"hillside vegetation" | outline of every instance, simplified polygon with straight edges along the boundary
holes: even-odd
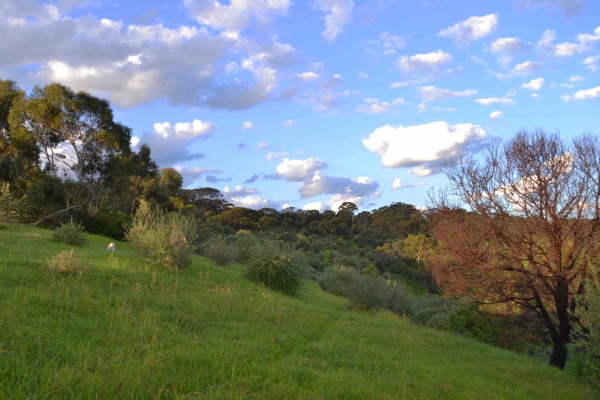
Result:
[[[77,398],[232,399],[260,398],[271,399],[591,399],[588,389],[567,372],[548,366],[546,362],[415,325],[391,313],[361,313],[347,309],[345,299],[323,292],[314,281],[308,283],[298,297],[286,296],[249,282],[243,275],[245,267],[237,264],[225,270],[194,254],[190,267],[176,271],[146,266],[125,243],[116,242],[116,254],[105,251],[111,239],[87,234],[87,245],[74,248],[73,254],[85,263],[84,272],[68,275],[48,273],[47,262],[52,256],[73,247],[51,241],[51,231],[9,224],[0,230],[0,398],[73,399]]]

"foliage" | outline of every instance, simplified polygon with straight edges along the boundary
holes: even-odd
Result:
[[[12,195],[10,191],[10,187],[9,183],[4,183],[0,182],[0,226],[6,224],[7,222],[11,222],[15,221],[18,213],[21,201],[17,199]]]
[[[571,341],[574,322],[571,313],[578,305],[576,297],[591,265],[591,260],[600,256],[600,243],[597,239],[600,229],[600,139],[587,133],[567,141],[558,134],[537,130],[533,132],[521,131],[507,142],[493,141],[483,157],[461,156],[443,170],[449,179],[449,188],[431,197],[432,217],[431,236],[438,241],[437,253],[428,258],[427,264],[444,294],[455,297],[468,296],[480,303],[504,303],[535,311],[540,326],[544,327],[554,343],[549,363],[563,370],[567,361],[567,344]]]
[[[303,277],[306,277],[307,266],[303,257],[294,251],[271,244],[257,248],[250,260],[246,275],[249,279],[259,284],[263,284],[267,287],[284,293],[290,295],[297,295],[303,286]]]
[[[370,277],[371,279],[375,279],[379,278],[380,274],[379,269],[378,271],[372,263],[361,271],[361,275],[364,276]]]
[[[74,251],[72,248],[70,251],[64,250],[50,258],[47,263],[47,268],[49,272],[54,274],[69,275],[81,274],[85,268],[85,264],[78,258],[74,255]]]
[[[596,388],[600,394],[600,277],[596,269],[594,269],[592,275],[585,283],[585,292],[587,293],[584,305],[576,311],[575,316],[579,322],[575,328],[576,333],[578,337],[571,346],[571,349],[575,359],[576,371],[580,376]],[[580,296],[579,301],[584,300]]]
[[[206,257],[214,261],[219,267],[224,267],[235,262],[238,257],[238,251],[224,236],[220,235],[210,240],[204,245],[204,250],[203,252]]]
[[[87,240],[84,234],[85,228],[79,223],[78,225],[71,217],[70,221],[65,224],[61,224],[61,226],[55,229],[52,233],[52,240],[55,241],[77,246],[83,246],[87,244]]]
[[[181,269],[189,265],[191,261],[191,255],[195,249],[198,222],[194,217],[175,212],[169,213],[156,206],[152,207],[149,203],[142,201],[131,223],[126,226],[126,239],[136,251],[152,264]]]

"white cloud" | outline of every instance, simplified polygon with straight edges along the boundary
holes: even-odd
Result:
[[[306,211],[313,210],[315,210],[321,212],[321,213],[327,210],[327,205],[321,202],[312,202],[314,203],[309,203],[305,205],[302,209]]]
[[[596,73],[598,69],[597,65],[596,64],[600,59],[600,54],[595,56],[590,56],[585,59],[584,62],[588,69],[594,73]]]
[[[542,87],[544,83],[544,78],[536,78],[538,79],[533,79],[528,83],[522,85],[523,89],[534,90],[540,90]]]
[[[413,173],[423,176],[439,171],[443,163],[463,151],[470,150],[482,143],[486,136],[485,131],[481,127],[471,124],[461,124],[451,125],[443,121],[439,121],[421,125],[392,127],[388,125],[378,128],[367,138],[362,141],[367,149],[382,156],[382,165],[390,168],[413,167]]]
[[[600,27],[595,30],[595,34],[581,34],[577,35],[577,43],[565,42],[557,44],[553,44],[556,38],[556,32],[553,30],[546,30],[537,44],[538,48],[543,51],[558,57],[564,57],[571,56],[593,49],[590,45],[592,43],[600,40]]]
[[[449,37],[454,38],[454,44],[466,44],[472,41],[479,40],[479,39],[488,35],[495,29],[498,23],[498,14],[489,14],[489,15],[478,17],[471,17],[439,32],[438,36]]]
[[[494,104],[502,104],[507,105],[514,104],[515,100],[511,98],[505,97],[500,98],[498,97],[494,97],[490,98],[487,98],[477,99],[474,101],[482,105],[487,106]]]
[[[360,105],[357,107],[357,111],[370,114],[375,114],[387,112],[392,111],[394,107],[410,104],[400,97],[389,103],[384,101],[380,101],[376,98],[365,98],[364,100],[365,104]]]
[[[344,32],[343,27],[351,22],[352,22],[352,11],[354,7],[354,2],[350,0],[315,0],[313,7],[318,10],[326,13],[325,20],[325,29],[322,33],[322,35],[327,41],[332,42],[335,40],[338,35]]]
[[[284,121],[283,125],[287,127],[293,126],[293,125],[297,124],[298,121],[290,119],[289,119],[285,121]]]
[[[280,206],[281,202],[265,199],[257,196],[253,196],[249,195],[244,197],[232,197],[229,199],[235,206],[253,209],[272,208],[276,208]]]
[[[419,93],[424,102],[428,102],[437,100],[441,100],[459,97],[466,97],[476,95],[478,90],[468,89],[461,91],[451,91],[447,89],[436,88],[435,86],[424,86],[418,88]]]
[[[487,65],[487,64],[485,60],[474,55],[471,55],[470,60],[471,58],[471,61],[477,64],[484,65],[484,66]]]
[[[573,100],[585,100],[592,99],[600,97],[600,86],[593,88],[584,90],[580,90],[578,91],[573,95],[572,96],[568,95],[562,96],[563,101],[567,102]]]
[[[493,119],[498,119],[502,117],[503,113],[502,111],[493,111],[492,113],[491,111],[490,118]]]
[[[518,76],[524,76],[529,74],[535,72],[539,71],[542,65],[541,63],[537,62],[529,61],[525,61],[525,62],[518,64],[511,70],[507,73],[496,73],[492,71],[485,71],[492,74],[500,79],[509,79]]]
[[[327,168],[327,164],[322,160],[311,157],[305,160],[291,160],[285,157],[282,161],[276,168],[277,175],[289,181],[300,182],[312,177],[315,173],[317,171]]]
[[[499,55],[497,60],[501,65],[506,66],[512,61],[514,55],[523,52],[527,50],[528,46],[521,39],[513,37],[497,38],[490,46],[490,50],[494,53]]]
[[[370,76],[369,74],[362,71],[359,71],[357,74],[358,77],[364,79],[368,78]]]
[[[286,152],[271,152],[266,155],[266,159],[270,162],[271,161],[277,160],[286,156],[287,156],[288,153]]]
[[[184,0],[184,5],[195,19],[199,23],[216,29],[225,31],[230,36],[237,36],[253,19],[262,24],[269,22],[272,14],[285,14],[292,3],[290,0],[269,0],[233,1],[228,5],[215,0]]]
[[[223,192],[223,196],[227,199],[234,197],[244,196],[258,194],[261,192],[256,189],[252,188],[246,188],[241,185],[238,185],[231,189],[227,186],[225,186]]]
[[[402,56],[398,61],[399,68],[406,72],[416,71],[429,72],[434,70],[438,67],[452,61],[452,55],[449,54],[441,50],[436,50],[438,51],[422,54],[418,54],[411,56]]]
[[[200,167],[190,167],[174,166],[173,168],[181,174],[184,180],[184,185],[189,185],[193,182],[199,179],[203,175],[209,173],[221,173],[222,171],[215,169],[206,168]],[[151,156],[154,158],[154,155]]]
[[[247,130],[252,129],[254,126],[252,122],[248,121],[244,121],[242,124],[242,129]]]
[[[150,132],[144,132],[139,139],[138,144],[145,143],[149,145],[152,151],[152,158],[161,166],[166,166],[171,165],[177,162],[189,161],[203,158],[204,154],[192,153],[186,148],[198,139],[204,137],[215,129],[215,124],[207,121],[205,122],[197,119],[192,122],[177,123],[173,126],[168,122],[154,124],[154,131]]]
[[[394,178],[392,183],[391,190],[397,190],[403,188],[403,184],[400,178]]]
[[[363,197],[371,195],[380,187],[378,183],[367,177],[350,178],[344,177],[332,177],[327,175],[320,171],[316,171],[311,178],[304,180],[299,190],[302,198],[313,197],[322,194],[337,194],[356,197]]]
[[[569,81],[572,82],[583,82],[585,80],[582,76],[576,75],[578,76],[574,76],[570,77]]]
[[[581,8],[586,0],[520,0],[520,5],[529,8],[533,9],[543,5],[551,6],[554,5],[558,6],[564,14],[565,16],[569,17],[578,14]]]
[[[319,78],[319,75],[311,71],[307,71],[307,72],[297,74],[296,76],[301,80],[306,82],[314,80]]]
[[[269,145],[269,143],[267,142],[259,142],[257,146],[258,149],[263,149],[268,147]]]

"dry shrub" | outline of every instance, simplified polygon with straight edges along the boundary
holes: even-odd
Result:
[[[47,268],[50,273],[64,275],[72,275],[81,274],[85,268],[85,264],[78,258],[74,254],[74,250],[72,249],[69,251],[65,250],[55,255],[48,260],[47,264]]]

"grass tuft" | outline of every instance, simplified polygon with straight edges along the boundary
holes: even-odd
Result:
[[[69,251],[64,250],[50,258],[47,263],[47,268],[50,273],[64,275],[72,275],[81,274],[85,268],[84,263],[78,258],[74,254],[74,250],[72,249]]]

